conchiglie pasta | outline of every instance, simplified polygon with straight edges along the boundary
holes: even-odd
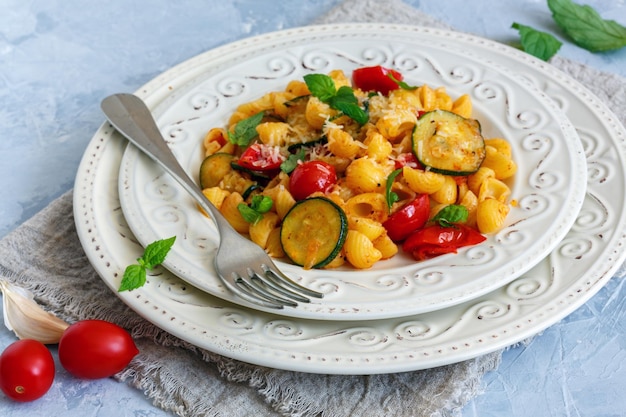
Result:
[[[262,218],[258,221],[249,225],[249,231],[250,239],[262,248],[266,249],[268,242],[270,234],[276,227],[280,220],[277,214],[273,212],[268,212],[263,214]]]
[[[345,204],[344,209],[348,216],[354,216],[371,219],[381,223],[385,221],[388,216],[388,209],[386,200],[384,194],[374,192],[358,194],[348,199]]]
[[[277,258],[281,258],[285,256],[280,239],[280,228],[276,226],[269,234],[266,244],[265,249],[268,254],[272,257]]]
[[[446,177],[442,174],[437,173],[430,171],[426,171],[405,166],[404,165],[402,173],[403,177],[409,188],[417,193],[422,193],[431,194],[440,190],[446,182]]]
[[[357,231],[349,230],[346,239],[344,246],[345,255],[348,262],[355,267],[359,269],[367,269],[374,265],[378,261],[382,258],[382,254],[365,235]]]
[[[444,182],[442,186],[436,191],[430,194],[433,200],[439,203],[450,204],[454,204],[457,199],[457,184],[454,178],[449,176],[444,176]]]
[[[348,225],[350,230],[354,230],[366,235],[369,240],[373,241],[385,233],[385,229],[380,222],[374,220],[370,218],[355,216],[348,216]]]
[[[398,246],[392,241],[386,233],[385,233],[372,241],[374,248],[378,250],[381,254],[381,259],[387,259],[391,258],[397,254],[399,250]]]
[[[279,122],[266,122],[258,125],[256,129],[260,142],[272,146],[283,146],[289,142],[290,128],[290,124]]]
[[[224,200],[219,210],[231,225],[237,232],[247,234],[249,229],[250,224],[245,220],[239,211],[238,205],[244,201],[241,194],[235,192],[228,195]]]
[[[336,155],[343,158],[352,158],[356,156],[360,149],[360,143],[355,140],[351,135],[343,130],[335,128],[327,130],[326,134],[328,142],[328,147],[331,152]]]
[[[363,193],[367,193],[381,190],[385,183],[388,174],[385,169],[374,160],[366,157],[362,157],[353,161],[345,171],[346,185],[357,192]]]
[[[496,178],[499,179],[506,179],[511,177],[517,172],[517,166],[511,157],[507,155],[507,150],[500,151],[495,147],[489,145],[485,146],[486,154],[485,158],[481,166],[492,169]]]
[[[499,230],[503,227],[507,216],[510,210],[510,206],[500,201],[493,199],[488,199],[478,203],[476,214],[476,221],[479,231],[486,234],[493,233]]]

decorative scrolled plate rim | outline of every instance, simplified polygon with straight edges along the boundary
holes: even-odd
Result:
[[[626,257],[626,213],[622,209],[626,186],[626,131],[610,109],[578,82],[546,63],[496,42],[461,33],[428,28],[378,24],[347,24],[293,29],[314,36],[320,32],[395,31],[407,36],[417,33],[453,39],[461,46],[477,50],[487,59],[514,63],[519,72],[557,101],[572,120],[582,139],[589,168],[588,186],[583,207],[574,225],[560,245],[536,266],[509,284],[476,299],[449,308],[412,316],[363,322],[295,319],[245,308],[197,290],[164,269],[149,275],[146,286],[131,292],[117,292],[125,266],[141,255],[143,249],[134,239],[121,211],[117,185],[119,168],[126,143],[105,123],[95,134],[88,146],[78,169],[74,192],[74,212],[77,232],[90,262],[111,290],[136,312],[162,329],[201,348],[245,362],[286,370],[333,374],[366,374],[400,372],[430,368],[462,361],[512,345],[540,332],[574,311],[599,291],[618,269]],[[192,71],[205,60],[213,59],[210,52],[167,72],[147,84],[137,92],[153,108],[184,82],[177,75]],[[283,37],[284,33],[272,33],[266,37]]]
[[[192,177],[196,177],[202,160],[202,139],[210,127],[223,127],[237,106],[260,97],[266,92],[283,90],[290,81],[312,72],[327,72],[340,68],[349,75],[354,68],[370,65],[393,66],[401,71],[410,85],[427,84],[433,87],[443,86],[454,98],[467,93],[472,99],[475,117],[480,121],[485,137],[504,137],[512,144],[514,156],[518,162],[518,172],[511,181],[512,197],[517,203],[508,215],[505,227],[482,244],[424,262],[417,262],[404,252],[369,269],[306,270],[277,260],[279,268],[308,287],[323,292],[326,297],[276,312],[291,317],[332,320],[369,320],[423,313],[451,306],[487,293],[508,283],[538,263],[560,242],[574,222],[584,199],[586,179],[586,163],[583,149],[576,131],[559,107],[536,87],[501,63],[486,61],[480,54],[457,47],[454,41],[418,34],[404,38],[394,31],[341,33],[318,31],[316,35],[291,33],[278,40],[271,38],[251,42],[205,65],[205,74],[188,81],[184,87],[176,90],[154,110],[159,125],[174,152]],[[169,175],[134,147],[129,146],[122,160],[119,177],[121,207],[135,237],[144,247],[156,240],[175,235],[178,239],[164,263],[165,267],[195,287],[231,302],[268,311],[272,310],[250,305],[227,290],[217,276],[212,263],[220,239],[213,224],[200,213],[195,202]]]

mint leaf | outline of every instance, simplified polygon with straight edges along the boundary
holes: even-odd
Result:
[[[286,160],[281,163],[280,169],[284,172],[288,174],[292,172],[296,167],[298,165],[298,161],[304,161],[306,154],[305,150],[301,147],[296,154],[290,154]]]
[[[233,132],[228,131],[228,138],[231,143],[241,146],[248,146],[258,134],[256,128],[260,123],[264,116],[264,112],[262,111],[254,115],[240,121],[235,126]]]
[[[253,224],[255,224],[263,218],[263,214],[267,212],[271,209],[273,205],[273,201],[270,197],[266,196],[259,195],[255,195],[252,199],[250,205],[244,204],[246,203],[241,203],[237,206],[238,210],[246,222]]]
[[[399,196],[395,192],[391,191],[392,186],[395,179],[402,171],[402,167],[393,171],[388,177],[386,183],[386,191],[385,193],[388,209],[391,210],[392,205],[399,200]]]
[[[145,249],[144,255],[140,258],[144,261],[143,265],[147,269],[152,269],[156,266],[162,264],[167,254],[176,240],[175,235],[173,237],[166,239],[156,241],[148,245]]]
[[[592,52],[599,52],[617,49],[626,46],[626,28],[613,20],[605,20],[591,7],[587,5],[579,5],[574,3],[570,0],[548,0],[548,6],[550,9],[554,20],[564,32],[579,46]]]
[[[358,104],[358,100],[354,94],[354,90],[347,86],[342,86],[337,91],[333,79],[329,76],[322,74],[306,74],[304,79],[311,94],[334,109],[339,111],[351,118],[361,125],[364,125],[369,119],[367,112],[362,109]]]
[[[520,35],[521,44],[524,51],[542,60],[546,61],[556,54],[562,45],[560,41],[550,34],[536,30],[534,28],[517,23],[513,23],[512,28],[517,29]]]
[[[144,285],[146,281],[146,269],[141,265],[136,264],[128,265],[125,270],[118,292],[135,289],[140,287]]]
[[[403,81],[401,81],[396,79],[391,71],[389,71],[386,75],[393,81],[402,89],[407,90],[414,90],[418,88],[417,86],[412,86]]]
[[[468,209],[462,205],[448,205],[441,210],[434,216],[432,220],[439,223],[443,227],[450,227],[454,225],[454,223],[464,223],[467,219],[469,215]]]
[[[143,255],[137,259],[138,264],[132,264],[126,267],[125,271],[118,289],[119,292],[132,290],[142,286],[146,283],[147,270],[152,269],[163,262],[165,258],[175,241],[176,236],[170,238],[156,241],[148,245],[144,251]]]
[[[336,95],[337,91],[334,82],[332,78],[326,75],[322,74],[308,74],[303,77],[306,84],[308,88],[312,95],[316,97],[321,101],[325,103],[332,97]]]

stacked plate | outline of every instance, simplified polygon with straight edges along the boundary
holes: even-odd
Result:
[[[202,158],[201,140],[210,127],[223,126],[235,108],[308,73],[341,69],[348,73],[361,66],[381,65],[399,69],[409,84],[443,86],[453,96],[469,94],[486,137],[505,137],[512,145],[519,170],[509,184],[517,204],[508,216],[506,227],[479,245],[420,263],[402,256],[378,263],[371,270],[305,270],[280,261],[277,266],[307,286],[325,293],[324,299],[278,311],[251,306],[231,295],[221,284],[212,266],[219,237],[212,223],[200,214],[192,198],[171,178],[105,123],[92,139],[79,168],[73,197],[78,235],[91,262],[107,285],[135,311],[161,328],[200,347],[239,360],[280,369],[333,374],[368,374],[417,370],[461,361],[508,346],[543,330],[576,309],[600,289],[625,258],[626,217],[622,210],[626,186],[626,133],[612,113],[585,88],[553,67],[507,46],[465,34],[417,27],[375,24],[350,24],[308,27],[272,33],[233,43],[200,55],[169,70],[136,92],[152,109],[160,127],[183,166],[196,178]],[[117,293],[124,268],[137,260],[147,243],[175,235],[177,240],[162,269],[150,276],[145,287],[129,292]]]

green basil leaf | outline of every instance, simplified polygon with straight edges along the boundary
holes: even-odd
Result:
[[[554,20],[564,32],[579,46],[592,52],[598,52],[618,49],[626,46],[626,28],[615,21],[611,20],[605,20],[591,7],[587,5],[579,5],[574,3],[570,0],[548,0],[548,6],[550,9]]]
[[[140,287],[144,285],[146,281],[146,269],[141,265],[133,264],[128,266],[125,270],[120,286],[118,289],[119,292],[125,291],[129,291]]]
[[[316,97],[321,101],[325,103],[332,97],[336,94],[337,90],[336,89],[335,84],[332,78],[324,74],[308,74],[303,77],[306,84],[308,88],[312,95]]]
[[[144,255],[138,260],[142,266],[148,269],[152,269],[156,266],[161,264],[164,261],[167,254],[176,240],[175,236],[167,239],[158,240],[148,245],[145,249]]]
[[[262,219],[263,215],[255,210],[251,207],[244,203],[240,203],[237,207],[240,213],[246,222],[253,224],[255,224]]]
[[[264,112],[262,111],[254,115],[240,121],[235,126],[233,132],[228,131],[228,138],[230,142],[240,146],[248,146],[258,134],[256,128],[260,123],[264,116]]]
[[[546,61],[556,54],[562,45],[560,41],[550,34],[536,30],[534,28],[517,23],[513,23],[512,28],[517,29],[520,35],[521,44],[524,51],[542,60]]]
[[[356,104],[352,104],[347,102],[340,101],[335,103],[332,107],[346,115],[355,121],[361,126],[365,124],[369,119],[368,113]]]
[[[448,205],[441,210],[434,216],[432,220],[439,223],[443,227],[448,227],[452,226],[456,223],[464,223],[467,219],[469,214],[468,210],[465,206],[461,205]]]
[[[386,181],[386,189],[385,193],[388,209],[391,210],[392,205],[399,200],[399,196],[395,192],[391,191],[392,186],[395,179],[402,171],[402,167],[393,171],[388,177]]]

